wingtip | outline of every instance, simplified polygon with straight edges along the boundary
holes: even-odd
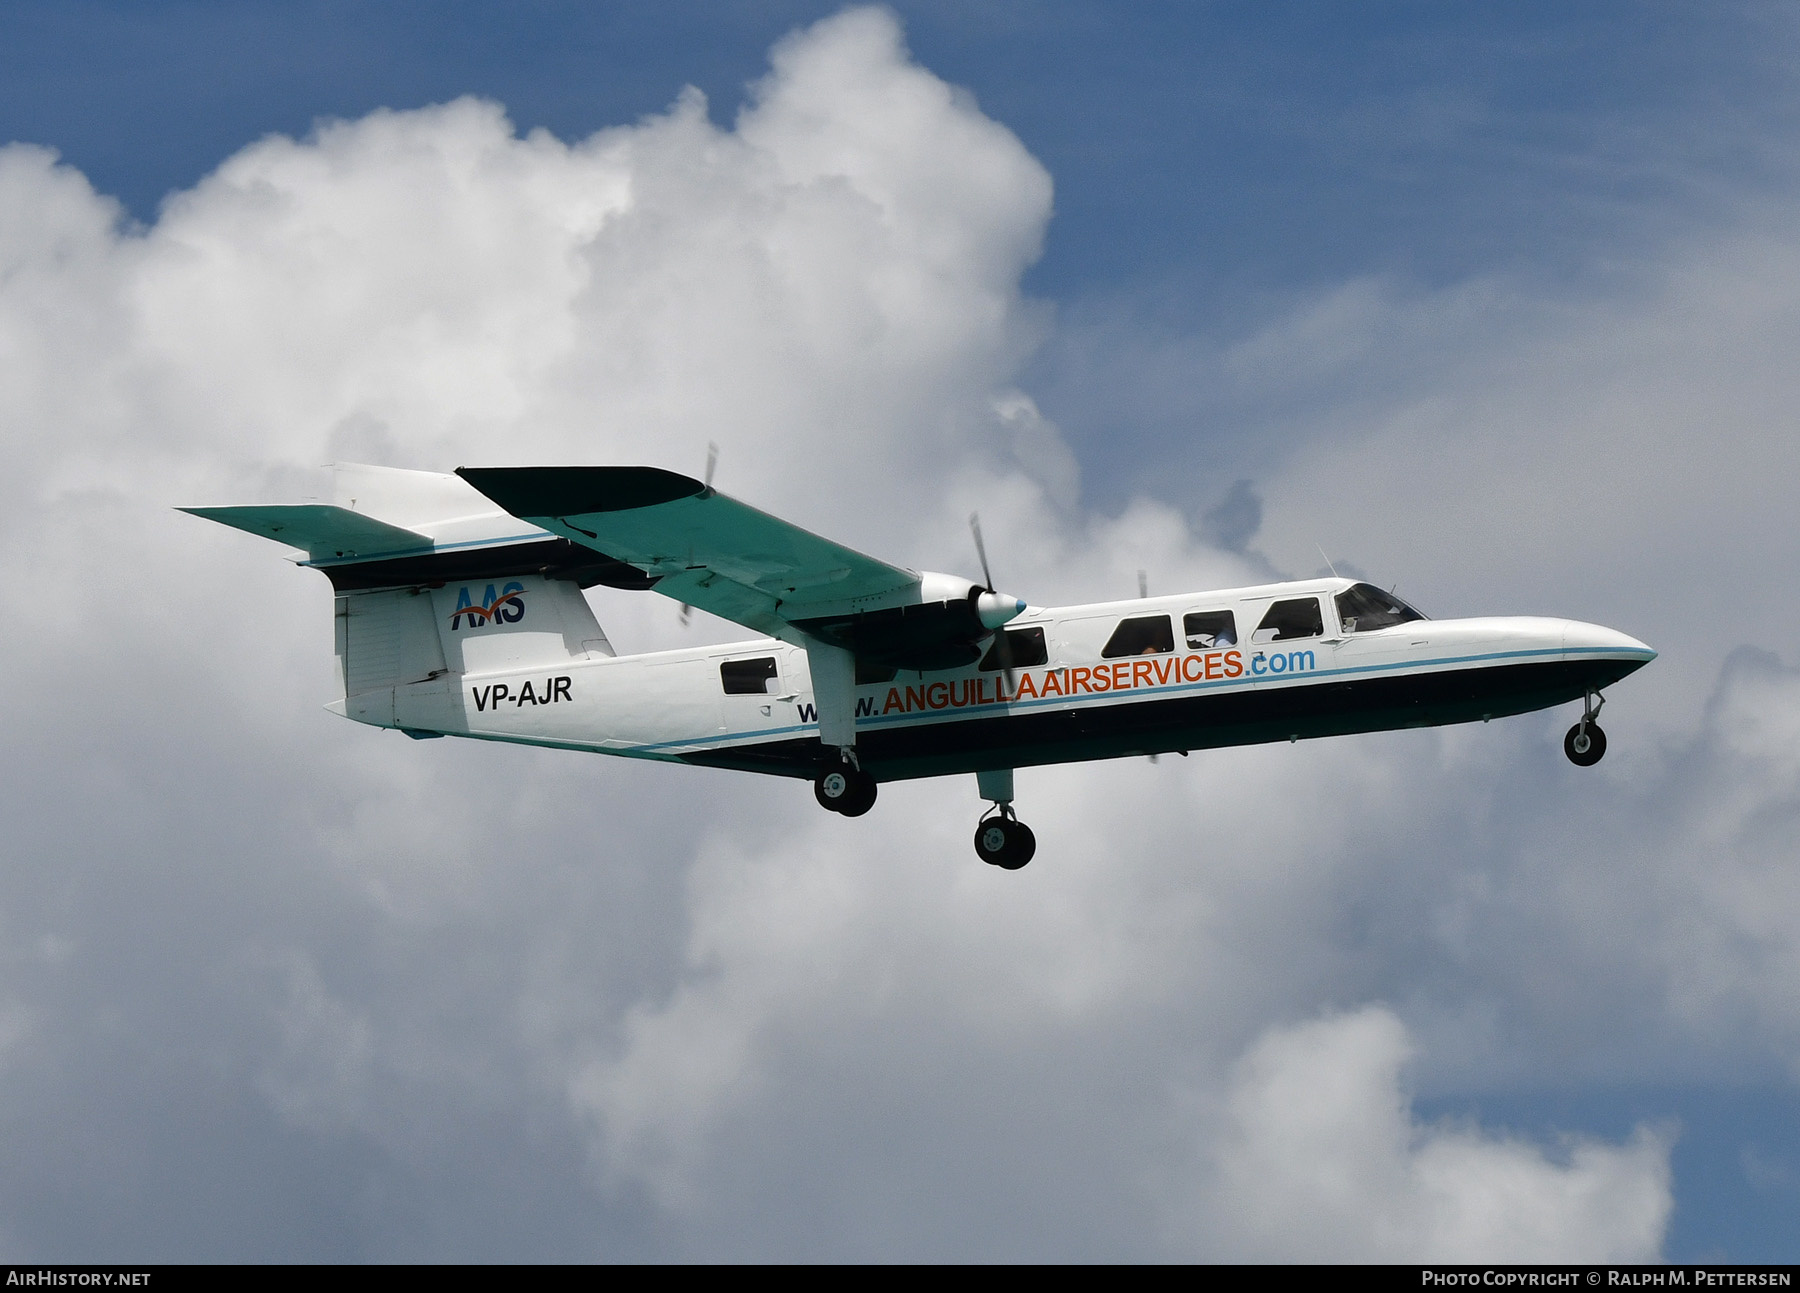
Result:
[[[553,517],[630,510],[702,496],[710,492],[702,481],[660,468],[640,466],[578,467],[457,467],[456,474],[512,515],[520,517]]]

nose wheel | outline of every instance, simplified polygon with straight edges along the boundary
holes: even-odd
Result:
[[[1597,723],[1588,722],[1571,727],[1566,735],[1564,743],[1565,753],[1571,762],[1581,767],[1589,767],[1599,762],[1606,750],[1606,735]]]
[[[1596,693],[1589,692],[1584,698],[1584,713],[1582,719],[1567,732],[1564,743],[1565,754],[1571,762],[1580,767],[1588,767],[1598,763],[1606,752],[1606,735],[1595,720],[1605,700]]]
[[[877,784],[871,775],[846,763],[841,767],[830,769],[820,775],[815,781],[815,797],[822,807],[848,817],[856,817],[865,814],[874,805],[877,795]]]
[[[1009,806],[1002,806],[979,823],[974,839],[976,852],[983,862],[1009,870],[1016,870],[1025,866],[1034,855],[1036,844],[1033,832],[1014,817]]]

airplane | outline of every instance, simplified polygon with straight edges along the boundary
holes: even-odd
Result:
[[[1039,607],[994,588],[977,518],[970,517],[983,580],[908,569],[860,553],[718,492],[706,481],[651,466],[463,467],[453,475],[340,463],[333,502],[180,509],[300,549],[296,564],[325,572],[335,589],[335,644],[342,695],[326,707],[345,718],[423,738],[453,735],[810,779],[819,805],[850,818],[869,812],[884,781],[972,773],[985,802],[974,845],[983,862],[1014,871],[1034,857],[1036,838],[1013,810],[1016,768],[1488,720],[1582,700],[1584,710],[1563,741],[1567,758],[1585,768],[1605,754],[1601,691],[1656,657],[1646,644],[1613,629],[1566,619],[1503,617],[1433,620],[1370,583],[1341,576],[1064,607]],[[617,655],[581,590],[598,585],[656,592],[763,634],[755,640],[635,655]]]

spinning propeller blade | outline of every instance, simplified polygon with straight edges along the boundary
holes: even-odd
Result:
[[[1002,667],[1007,690],[1017,692],[1017,679],[1010,641],[1006,629],[1001,627],[994,630],[996,656]],[[971,513],[969,521],[983,574],[985,590],[991,594],[996,592],[992,578],[984,543],[978,513]]]
[[[703,480],[704,488],[710,492],[719,454],[719,446],[714,442],[709,442]],[[678,613],[679,624],[685,628],[689,624],[693,607],[686,603],[682,603]]]

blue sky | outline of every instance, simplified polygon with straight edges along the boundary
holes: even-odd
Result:
[[[1787,22],[1777,5],[1381,6],[1017,4],[899,6],[916,56],[1014,130],[1057,180],[1056,215],[1045,254],[1024,281],[1075,321],[1125,312],[1168,333],[1230,336],[1317,286],[1371,273],[1428,290],[1499,272],[1559,285],[1631,274],[1647,247],[1718,219],[1748,194],[1782,186],[1796,121]],[[567,139],[663,110],[684,83],[706,91],[715,120],[728,124],[780,34],[833,11],[832,4],[512,6],[393,4],[18,5],[10,16],[0,106],[8,137],[49,143],[143,220],[169,190],[189,186],[236,148],[270,131],[302,136],[316,120],[476,94],[499,100],[522,129],[541,125]],[[1032,389],[1072,437],[1183,439],[1192,420],[1248,424],[1245,410],[1198,396],[1179,407],[1138,408],[1050,346],[1042,352]],[[1193,472],[1256,474],[1267,456],[1222,434]],[[1146,478],[1090,462],[1087,487],[1114,506]]]
[[[1773,297],[1744,334],[1787,337],[1783,221],[1795,191],[1795,20],[1778,5],[1014,5],[895,4],[915,64],[969,93],[1050,175],[1055,199],[1040,258],[1018,267],[1020,359],[997,381],[1023,391],[1080,464],[1080,523],[1129,531],[1139,500],[1159,505],[1249,569],[1311,574],[1316,543],[1353,567],[1394,571],[1429,611],[1544,610],[1613,623],[1655,643],[1690,611],[1749,601],[1745,552],[1778,564],[1794,549],[1782,471],[1759,471],[1771,367],[1707,369],[1661,389],[1644,378],[1697,349],[1681,319],[1734,321],[1733,300]],[[662,1175],[566,1147],[554,1116],[509,1095],[555,1082],[510,1052],[471,1062],[471,1088],[395,1131],[410,1077],[328,1117],[317,1091],[274,1061],[313,1000],[401,1034],[420,1005],[475,1021],[443,1034],[477,1051],[507,1007],[436,1001],[401,964],[412,939],[466,938],[520,980],[559,971],[508,957],[561,892],[599,883],[549,872],[491,928],[466,909],[399,916],[337,875],[301,869],[319,912],[289,927],[268,912],[295,897],[279,889],[221,896],[221,918],[262,923],[277,1005],[231,998],[243,1015],[189,1040],[219,1056],[206,1100],[172,1078],[171,1117],[99,1077],[55,1097],[51,1061],[22,1063],[10,1117],[121,1126],[143,1170],[221,1179],[272,1162],[255,1225],[224,1241],[181,1198],[122,1199],[72,1168],[54,1193],[15,1178],[0,1199],[6,1257],[125,1255],[157,1233],[179,1236],[166,1256],[374,1257],[809,1254],[1133,1256],[1166,1253],[1126,1230],[1097,1231],[1087,1246],[1033,1248],[1028,1203],[993,1249],[934,1222],[833,1248],[737,1203],[689,1211]],[[830,4],[543,4],[12,4],[0,20],[0,140],[48,146],[146,230],[231,155],[271,133],[306,140],[316,123],[481,96],[568,142],[666,113],[683,84],[704,90],[714,126],[728,133],[779,39],[839,10]],[[1582,1049],[1579,1010],[1562,1017],[1520,964],[1538,953],[1526,942],[1460,963],[1441,949],[1364,983],[1286,1000],[1259,1028],[1387,1002],[1422,1041],[1415,1116],[1524,1136],[1554,1161],[1569,1134],[1623,1144],[1637,1127],[1674,1129],[1668,1258],[1793,1260],[1800,1195],[1800,1060],[1790,1028],[1736,987],[1698,1008],[1628,957],[1590,948],[1546,964],[1593,974],[1594,1011],[1620,1030]],[[1463,770],[1473,787],[1419,809],[1393,871],[1371,862],[1330,927],[1374,961],[1412,956],[1397,916],[1446,910],[1398,889],[1426,873],[1490,890],[1550,879],[1558,834],[1616,826],[1618,863],[1582,892],[1632,885],[1637,852],[1653,850],[1648,788],[1699,785],[1736,757],[1713,717],[1731,710],[1738,647],[1775,652],[1767,686],[1782,685],[1794,615],[1758,604],[1702,650],[1667,652],[1612,731],[1629,752],[1597,804],[1550,784],[1523,736],[1482,765],[1461,746],[1370,745],[1395,768]],[[605,892],[612,952],[569,973],[619,1009],[594,1031],[615,1040],[674,1000],[723,847],[693,824],[676,844],[646,843]],[[19,1019],[103,1016],[115,973],[150,1020],[207,973],[157,949],[93,968],[87,997],[32,980]],[[1604,428],[1728,389],[1751,402],[1624,448]],[[483,1162],[530,1186],[517,1215],[458,1226],[487,1200],[441,1183]],[[730,1199],[768,1147],[727,1119],[717,1152],[690,1170]],[[1487,470],[1498,498],[1539,497],[1558,516],[1595,506],[1594,524],[1563,531],[1479,506]],[[876,1207],[951,1169],[948,1148],[866,1188]],[[94,911],[97,930],[126,919],[97,879],[33,901]],[[181,824],[164,838],[172,854],[255,850]],[[1513,985],[1447,1005],[1424,982],[1439,974]],[[1766,938],[1779,962],[1800,914],[1774,889],[1750,905],[1783,914]],[[798,1101],[833,1071],[815,1056],[772,1079]],[[1263,526],[1208,526],[1239,480]],[[1023,1162],[1049,1153],[1025,1118],[994,1133]],[[1435,518],[1404,525],[1383,478],[1430,499]],[[139,1052],[103,1039],[53,1053],[130,1065]],[[1498,945],[1544,916],[1519,908],[1470,940]],[[1750,819],[1787,821],[1795,786],[1782,780]],[[1708,434],[1715,450],[1659,471],[1660,453]],[[492,775],[487,751],[450,757],[471,786]],[[612,1128],[621,1116],[610,1087],[580,1114]],[[169,795],[203,817],[219,810],[200,783]],[[749,830],[782,855],[783,829],[746,808]],[[154,779],[123,774],[122,799],[154,801]],[[621,804],[676,791],[626,777]],[[308,734],[327,758],[366,733]],[[791,1247],[746,1247],[742,1230],[762,1224]],[[391,784],[369,812],[422,803]],[[819,1131],[810,1155],[861,1160]],[[1697,872],[1711,858],[1670,856],[1666,876]],[[381,776],[435,776],[425,754]],[[1486,428],[1464,444],[1430,419]],[[1693,534],[1691,570],[1662,554]],[[40,933],[21,915],[10,934],[22,948]],[[215,461],[255,459],[241,442]],[[146,711],[144,733],[176,725]]]
[[[1544,274],[1594,273],[1608,243],[1715,213],[1707,193],[1767,180],[1785,169],[1776,142],[1795,124],[1779,6],[1512,5],[1503,9],[1431,5],[1100,5],[900,5],[914,54],[1012,128],[1058,179],[1055,234],[1028,284],[1054,299],[1169,289],[1161,307],[1203,317],[1252,297],[1375,269],[1439,283],[1518,263]],[[568,139],[664,109],[683,83],[706,90],[716,119],[728,121],[777,36],[835,10],[833,5],[510,5],[502,22],[491,6],[450,4],[62,4],[11,5],[0,105],[9,138],[49,143],[143,219],[169,190],[189,186],[242,144],[269,131],[303,135],[315,120],[475,94],[499,99],[522,129],[541,125]]]

